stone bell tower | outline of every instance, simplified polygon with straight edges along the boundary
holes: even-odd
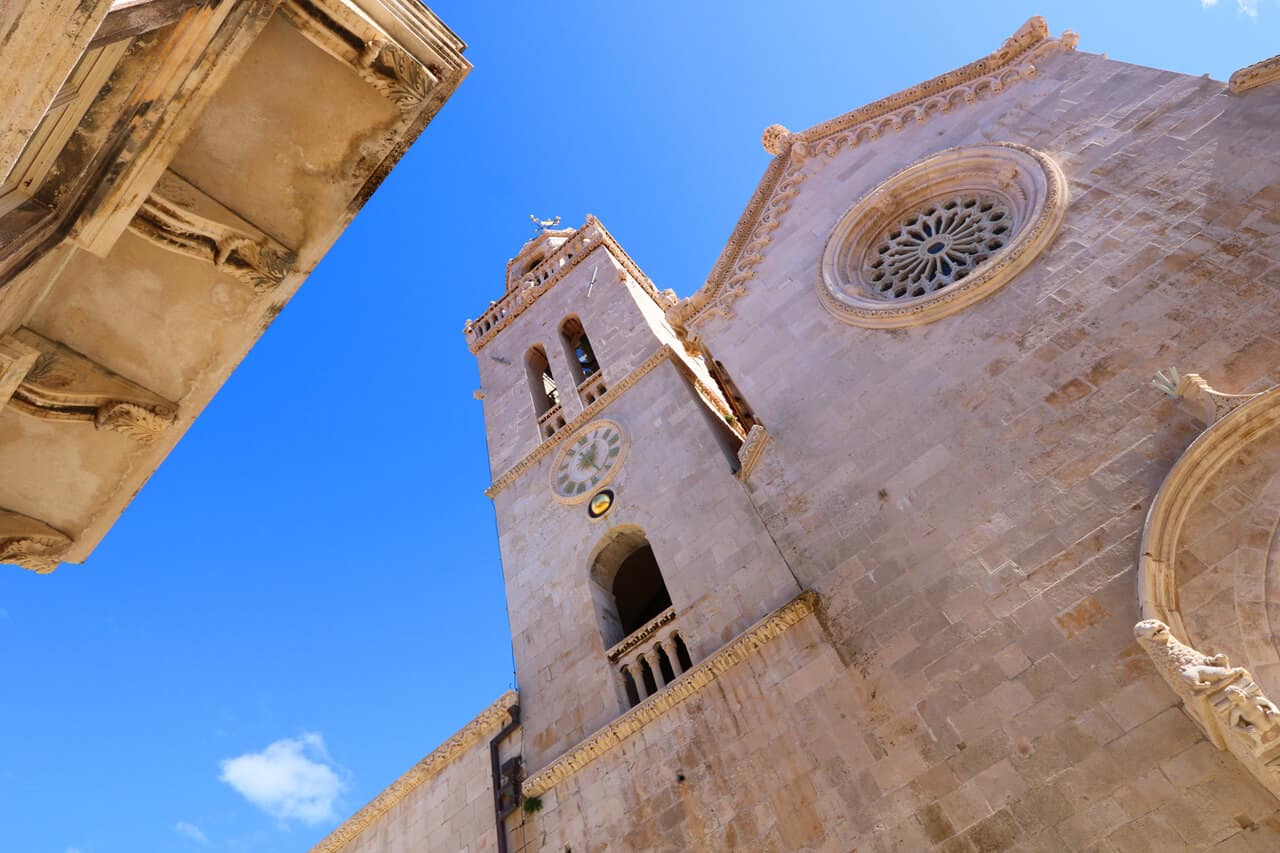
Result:
[[[535,771],[667,685],[766,614],[797,596],[798,585],[749,500],[740,476],[740,452],[755,420],[721,366],[691,346],[665,319],[675,294],[658,291],[599,222],[590,216],[580,229],[543,230],[508,263],[505,294],[465,328],[470,348],[478,359],[493,483],[487,493],[495,503],[519,684],[526,766]]]

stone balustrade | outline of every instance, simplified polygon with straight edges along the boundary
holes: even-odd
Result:
[[[693,665],[687,647],[676,626],[676,615],[673,608],[668,608],[652,620],[626,637],[607,652],[608,659],[614,666],[628,701],[628,706],[633,707],[658,692],[677,679]]]
[[[561,404],[556,404],[549,409],[538,418],[540,434],[544,440],[553,436],[557,431],[565,426],[566,423]]]
[[[577,387],[577,391],[583,406],[588,406],[596,402],[608,390],[602,371],[597,371],[583,380]]]

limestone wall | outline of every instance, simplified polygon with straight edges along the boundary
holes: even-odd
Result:
[[[811,164],[730,321],[716,316],[698,325],[774,437],[751,487],[754,499],[801,580],[825,596],[827,626],[866,715],[858,734],[870,755],[835,786],[846,807],[839,849],[1003,849],[1019,841],[1029,849],[1167,849],[1225,844],[1232,849],[1269,849],[1280,843],[1277,802],[1194,728],[1131,637],[1137,611],[1135,569],[1144,514],[1166,471],[1200,428],[1149,385],[1153,372],[1170,364],[1203,373],[1224,391],[1260,390],[1280,379],[1280,341],[1275,332],[1280,256],[1280,151],[1271,141],[1280,116],[1280,89],[1229,96],[1223,84],[1060,51],[1038,61],[1036,76],[994,95]],[[1028,270],[987,300],[929,326],[892,331],[855,328],[839,322],[819,305],[815,288],[824,239],[841,214],[867,190],[918,158],[951,146],[1001,139],[1031,145],[1057,158],[1070,181],[1071,200],[1060,236]]]

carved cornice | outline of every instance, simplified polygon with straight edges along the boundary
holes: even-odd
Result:
[[[420,761],[313,848],[310,853],[337,853],[420,786],[434,777],[487,735],[501,728],[518,699],[516,691],[508,691],[443,744]]]
[[[327,3],[322,0],[288,0],[281,7],[282,12],[304,36],[330,55],[348,65],[370,85],[406,112],[418,109],[440,82],[438,77],[377,27],[356,14],[341,3]]]
[[[582,412],[553,435],[543,441],[519,462],[494,481],[484,493],[487,497],[493,498],[531,467],[548,454],[609,405],[615,399],[658,365],[668,358],[675,360],[675,353],[670,345],[663,345],[643,363],[620,381],[612,386],[592,404],[584,408]]]
[[[790,602],[760,620],[708,658],[686,672],[673,682],[611,723],[598,730],[578,745],[526,779],[521,787],[525,797],[539,796],[602,756],[757,652],[814,611],[818,601],[818,593],[807,589]]]
[[[739,468],[737,475],[740,480],[746,481],[758,465],[771,441],[771,437],[762,424],[754,424],[750,430],[745,440],[738,451]]]
[[[467,321],[463,330],[472,353],[477,353],[523,312],[591,255],[597,246],[604,245],[625,270],[657,304],[665,309],[675,304],[675,295],[670,291],[659,292],[616,240],[595,216],[588,215],[583,226],[544,259],[538,269],[550,269],[554,271],[545,281],[528,275],[523,286],[510,291],[493,304],[477,319]]]
[[[1235,94],[1240,94],[1263,85],[1280,80],[1280,54],[1240,69],[1233,73],[1229,79],[1229,90]]]
[[[175,404],[124,378],[58,342],[52,341],[24,327],[12,336],[23,344],[38,351],[34,364],[13,394],[11,404],[18,411],[47,420],[87,421],[99,428],[121,432],[143,443],[150,443],[177,420],[177,408]]]
[[[130,224],[130,229],[161,247],[207,262],[262,292],[275,288],[293,269],[297,261],[296,254],[227,209],[173,172],[165,172]]]
[[[667,312],[669,321],[679,329],[713,316],[730,317],[729,304],[742,294],[763,259],[763,253],[798,192],[798,185],[806,179],[806,164],[827,162],[843,147],[853,147],[889,132],[1004,90],[1012,83],[1035,75],[1035,62],[1050,51],[1074,49],[1079,37],[1067,30],[1059,39],[1051,39],[1044,19],[1033,16],[996,51],[984,58],[799,133],[791,133],[778,124],[766,129],[763,139],[766,148],[775,156],[702,289]]]
[[[41,574],[51,573],[62,561],[62,556],[72,543],[71,538],[61,531],[37,519],[10,510],[0,509],[0,563],[11,563]]]
[[[667,608],[650,622],[633,632],[606,652],[607,659],[613,663],[652,636],[665,625],[669,624],[675,620],[676,614],[673,608]]]

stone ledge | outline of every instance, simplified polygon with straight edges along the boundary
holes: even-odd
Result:
[[[1242,94],[1250,90],[1266,84],[1280,80],[1280,54],[1246,67],[1239,69],[1230,76],[1228,84],[1230,92],[1234,94]]]
[[[508,691],[444,743],[415,765],[313,848],[310,853],[337,853],[421,785],[435,776],[489,733],[499,729],[518,699],[517,691]]]
[[[579,744],[524,781],[521,791],[525,797],[539,796],[606,753],[755,653],[765,645],[814,612],[819,598],[816,592],[807,589],[791,601],[760,620],[708,658],[695,666],[665,688],[591,735]]]

